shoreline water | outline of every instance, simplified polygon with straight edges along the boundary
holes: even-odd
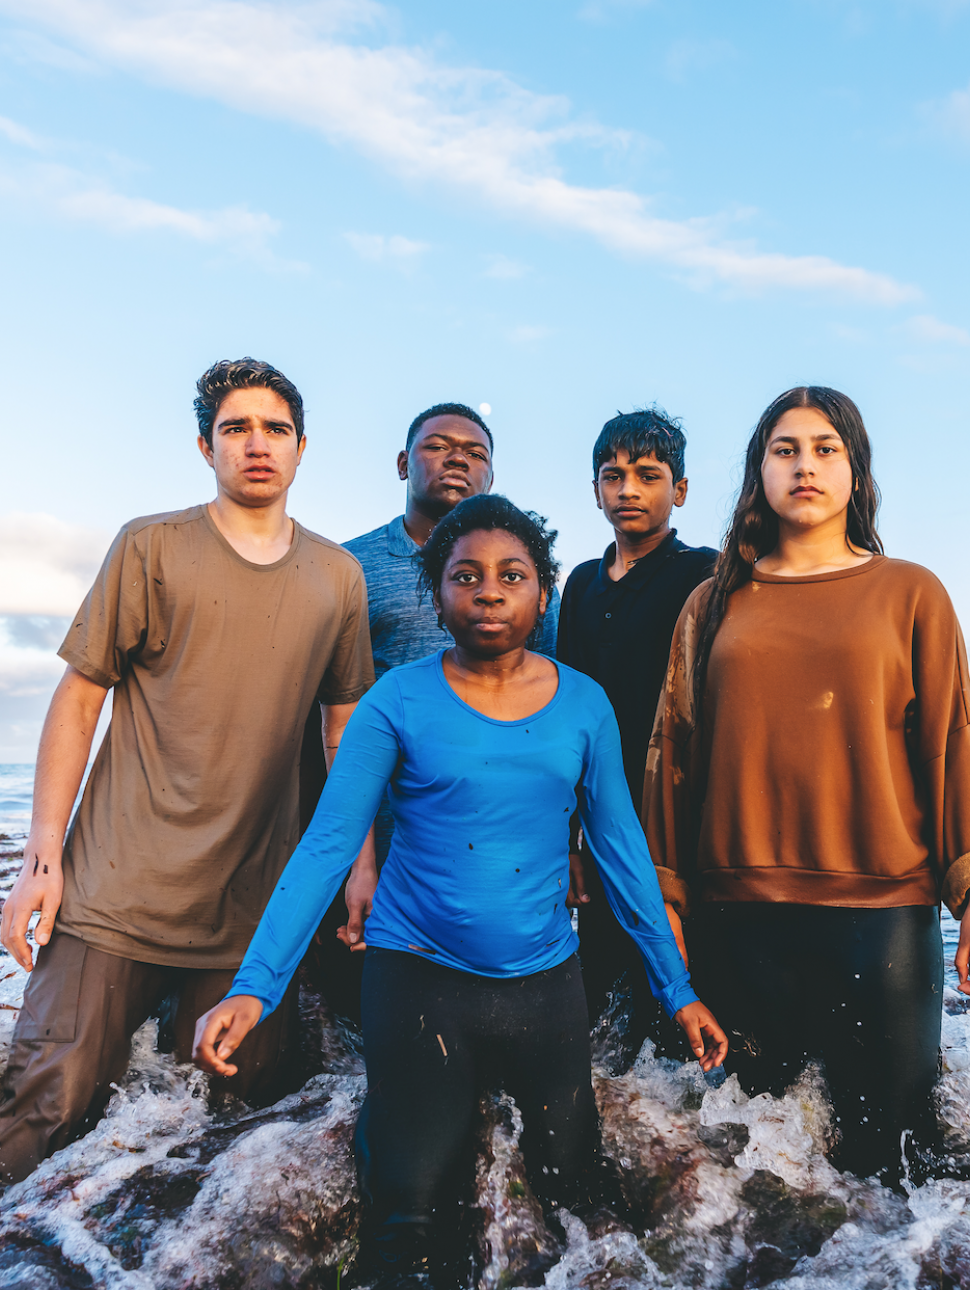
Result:
[[[934,1176],[899,1192],[836,1172],[823,1156],[830,1116],[819,1074],[810,1070],[784,1098],[744,1097],[733,1079],[711,1089],[696,1068],[654,1058],[648,1042],[631,1071],[612,1076],[608,1027],[595,1032],[596,1083],[605,1157],[617,1173],[622,1198],[587,1225],[568,1213],[546,1223],[527,1186],[518,1147],[518,1112],[501,1094],[484,1099],[477,1171],[466,1204],[470,1266],[467,1282],[491,1290],[544,1284],[550,1290],[741,1290],[758,1286],[803,1290],[913,1290],[970,1285],[970,1016],[951,967],[958,925],[944,915],[947,964],[941,1109],[951,1154]],[[331,1019],[321,1001],[305,989],[302,1002],[305,1026],[318,1064],[301,1091],[260,1113],[238,1105],[207,1109],[205,1077],[155,1049],[156,1024],[147,1022],[135,1038],[131,1065],[100,1124],[0,1199],[0,1287],[36,1290],[108,1287],[114,1290],[213,1290],[337,1286],[340,1266],[352,1257],[360,1212],[351,1159],[351,1133],[364,1090],[363,1068],[354,1033]],[[0,774],[0,888],[7,890],[20,869],[16,853],[28,828],[33,766],[7,764]],[[5,954],[0,957],[0,1066],[4,1062],[26,975]]]

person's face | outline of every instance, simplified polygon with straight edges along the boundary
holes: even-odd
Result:
[[[398,462],[399,478],[408,481],[409,498],[420,508],[439,517],[447,513],[465,498],[490,490],[492,479],[491,455],[488,438],[483,430],[473,422],[461,416],[443,415],[426,420],[416,435],[410,450],[399,453]]]
[[[767,441],[761,471],[764,490],[769,505],[783,523],[802,529],[810,529],[845,515],[853,492],[852,469],[845,446],[839,434],[825,416],[815,408],[795,408],[785,413],[772,430]]]
[[[632,460],[627,451],[621,447],[613,461],[602,464],[593,485],[597,503],[614,529],[632,538],[649,535],[662,529],[667,525],[672,508],[682,506],[686,498],[688,483],[686,478],[674,482],[669,463],[658,462],[654,453]]]
[[[472,654],[482,657],[495,657],[524,646],[546,604],[546,592],[541,589],[535,565],[525,545],[518,538],[503,530],[482,530],[465,534],[457,540],[447,561],[435,605],[458,645]]]
[[[221,403],[213,427],[211,446],[199,435],[199,448],[215,472],[220,491],[241,505],[258,508],[269,505],[286,492],[292,483],[306,444],[305,436],[298,442],[292,414],[286,401],[274,391],[260,387],[231,391]]]

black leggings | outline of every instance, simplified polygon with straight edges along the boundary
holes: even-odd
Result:
[[[692,974],[696,990],[727,1031],[731,1047],[725,1068],[737,1073],[745,1091],[781,1093],[813,1058],[822,1062],[842,1139],[835,1156],[839,1165],[865,1177],[885,1167],[893,1175],[900,1161],[900,1134],[910,1128],[924,1141],[933,1133],[932,1090],[938,1077],[943,984],[942,942],[937,908],[928,906],[864,909],[739,902],[701,906],[692,923]]]
[[[365,957],[361,1020],[369,1091],[357,1127],[356,1154],[362,1189],[372,1204],[374,1225],[428,1225],[466,1156],[479,1096],[488,1087],[502,1087],[515,1098],[523,1119],[522,1147],[531,1184],[542,1198],[567,1203],[576,1195],[592,1152],[597,1117],[592,1091],[588,1020],[580,971],[575,955],[557,967],[525,977],[493,979],[447,968],[411,953],[369,948]]]

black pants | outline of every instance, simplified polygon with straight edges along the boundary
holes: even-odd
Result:
[[[516,1099],[524,1123],[522,1146],[530,1181],[541,1198],[568,1203],[584,1181],[595,1135],[596,1115],[591,1083],[588,1019],[579,968],[575,956],[555,968],[525,977],[496,980],[450,969],[410,953],[369,948],[365,957],[362,1004],[364,1049],[369,1091],[357,1128],[356,1155],[362,1189],[372,1204],[375,1227],[430,1224],[467,1154],[479,1096],[488,1087],[502,1087]]]
[[[691,969],[695,988],[728,1033],[731,1046],[725,1069],[736,1072],[745,1091],[781,1094],[811,1059],[822,1062],[842,1139],[835,1156],[839,1166],[865,1177],[884,1168],[893,1175],[900,1164],[900,1133],[909,1128],[924,1140],[933,1133],[932,1090],[938,1077],[943,985],[942,943],[937,908],[928,906],[864,909],[742,902],[701,906],[693,920]]]

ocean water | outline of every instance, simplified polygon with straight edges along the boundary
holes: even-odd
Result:
[[[626,1074],[612,1076],[608,1032],[597,1032],[595,1082],[605,1152],[622,1181],[622,1217],[608,1209],[584,1220],[562,1210],[547,1222],[529,1189],[517,1143],[521,1124],[515,1104],[501,1095],[483,1101],[477,1166],[467,1205],[467,1290],[543,1286],[551,1290],[749,1290],[938,1290],[970,1283],[970,1017],[950,970],[945,998],[944,1065],[938,1104],[949,1153],[931,1173],[894,1190],[837,1172],[823,1156],[831,1116],[820,1076],[810,1069],[783,1098],[745,1096],[732,1078],[714,1089],[696,1067],[655,1058],[649,1042]],[[305,989],[302,1010],[317,1068],[300,1092],[257,1114],[238,1105],[213,1112],[207,1106],[205,1077],[155,1049],[154,1021],[136,1034],[130,1067],[100,1124],[0,1199],[0,1290],[258,1290],[337,1286],[352,1273],[360,1211],[351,1152],[353,1126],[365,1088],[356,1036],[330,1018],[321,1000]],[[32,766],[0,766],[0,888],[8,890],[19,868],[18,851],[29,821]],[[26,975],[0,955],[0,1067],[4,1062]],[[956,947],[956,924],[944,916],[948,961]]]

